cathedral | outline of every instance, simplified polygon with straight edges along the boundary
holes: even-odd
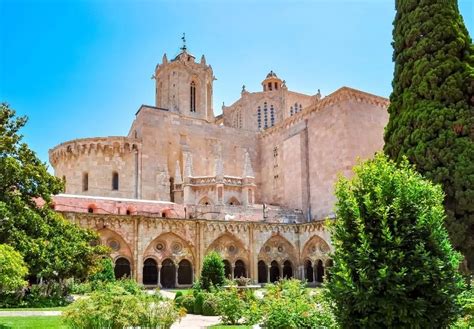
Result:
[[[54,197],[54,208],[69,220],[99,232],[100,243],[110,247],[117,277],[129,276],[149,287],[185,287],[191,285],[200,272],[204,256],[211,250],[219,252],[224,259],[226,274],[229,278],[248,277],[255,283],[272,282],[282,277],[295,277],[316,285],[325,279],[332,248],[329,235],[323,226],[326,219],[334,219],[334,185],[338,174],[349,175],[358,158],[368,158],[383,147],[383,130],[388,120],[387,99],[344,86],[323,98],[319,91],[309,95],[290,90],[285,81],[271,70],[263,80],[261,91],[249,91],[243,86],[238,100],[230,106],[222,106],[222,114],[214,115],[213,92],[214,71],[203,56],[198,60],[183,46],[176,57],[168,59],[166,53],[154,70],[155,90],[155,105],[140,105],[127,136],[97,137],[71,140],[58,145],[48,152],[56,176],[65,181],[65,193]]]

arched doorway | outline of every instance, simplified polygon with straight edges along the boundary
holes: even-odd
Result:
[[[240,260],[237,260],[235,264],[234,273],[234,278],[246,277],[246,270],[244,262]]]
[[[292,265],[290,261],[286,260],[283,265],[283,278],[287,278],[288,279],[293,277],[293,272]]]
[[[158,274],[157,263],[154,259],[150,258],[149,258],[145,260],[143,268],[143,284],[146,285],[157,285],[158,283]]]
[[[175,286],[176,272],[176,268],[174,264],[170,259],[167,259],[162,262],[161,272],[160,270],[160,276],[161,286],[164,288],[174,288]]]
[[[260,260],[258,263],[258,283],[267,283],[267,266],[264,261]]]
[[[120,257],[115,262],[114,272],[116,280],[117,279],[126,278],[131,276],[131,268],[130,263],[126,258]]]
[[[230,262],[228,260],[224,260],[223,263],[224,263],[225,277],[229,279],[230,279],[232,274],[232,270]]]
[[[305,278],[307,281],[308,282],[313,282],[314,280],[314,271],[312,266],[312,262],[310,260],[306,260],[305,265]]]
[[[191,263],[187,260],[181,260],[178,265],[178,284],[183,285],[190,285],[193,283],[192,280],[192,268]]]
[[[280,276],[280,271],[278,263],[276,261],[272,261],[271,263],[270,272],[270,282],[274,283],[275,282],[279,280]]]
[[[322,283],[324,278],[324,266],[322,260],[318,260],[317,262],[316,269],[316,282],[318,283]]]

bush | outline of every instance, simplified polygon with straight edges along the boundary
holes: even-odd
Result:
[[[94,274],[93,274],[89,277],[89,281],[94,282],[114,282],[115,280],[114,267],[113,260],[108,257],[104,257],[99,263],[99,265],[97,269]]]
[[[333,225],[331,235],[335,249],[334,262],[328,287],[335,304],[334,311],[339,323],[343,327],[366,328],[398,327],[431,328],[445,328],[460,313],[456,298],[463,286],[463,282],[458,272],[460,256],[451,246],[444,226],[443,194],[441,188],[427,181],[410,166],[406,160],[397,165],[379,153],[374,159],[354,167],[354,177],[349,180],[341,177],[336,185],[336,220]]]
[[[204,299],[204,293],[200,292],[195,295],[194,306],[194,314],[202,314],[202,310]]]
[[[24,278],[28,273],[28,269],[23,259],[23,256],[11,246],[4,244],[0,244],[0,292],[9,292],[16,291],[28,285]]]
[[[184,307],[189,314],[194,314],[194,308],[195,298],[192,294],[188,294],[183,296],[182,297],[181,306]]]
[[[469,329],[474,327],[474,288],[472,287],[459,295],[459,302],[462,307],[462,315],[453,326],[453,328],[460,329]]]
[[[217,311],[220,316],[220,320],[225,324],[233,325],[237,324],[242,317],[243,316],[246,305],[243,299],[239,295],[238,289],[234,286],[230,286],[230,287],[217,293],[218,302]]]
[[[217,296],[213,293],[206,293],[204,296],[204,301],[202,307],[202,315],[207,316],[213,316],[218,315],[218,303],[219,301]]]
[[[12,293],[6,293],[0,294],[0,308],[9,308],[16,307],[20,308],[27,307],[34,307],[38,308],[63,306],[67,305],[72,301],[69,295],[70,293],[70,289],[68,285],[54,281],[50,281],[36,285],[32,285],[20,291]]]
[[[63,313],[64,322],[69,326],[73,328],[120,328],[134,326],[168,328],[185,314],[184,310],[176,306],[174,302],[169,300],[165,300],[158,294],[150,295],[143,291],[133,294],[126,290],[123,286],[117,285],[115,288],[96,292],[71,304]]]
[[[214,287],[219,287],[224,284],[225,276],[224,264],[222,259],[220,255],[216,252],[212,251],[204,257],[200,280],[200,284],[203,289],[210,291]]]
[[[266,292],[265,297],[262,302],[261,309],[256,311],[261,313],[254,318],[261,317],[263,326],[270,328],[319,328],[317,327],[330,328],[335,327],[336,323],[325,294],[321,293],[314,297],[310,296],[309,292],[306,288],[304,283],[295,279],[286,280],[286,279],[266,286]]]

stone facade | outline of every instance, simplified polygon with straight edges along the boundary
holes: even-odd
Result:
[[[228,262],[228,272],[249,275],[257,281],[259,270],[263,276],[265,266],[269,280],[287,273],[304,278],[305,261],[317,266],[311,275],[322,277],[330,246],[329,238],[322,228],[320,220],[333,216],[334,186],[338,173],[350,176],[350,170],[357,160],[370,157],[383,146],[383,130],[388,118],[387,99],[346,87],[341,88],[324,98],[318,90],[314,95],[307,95],[288,90],[287,83],[271,71],[262,82],[262,92],[249,92],[243,86],[240,99],[231,105],[222,107],[222,116],[214,116],[212,101],[214,74],[203,55],[198,63],[185,47],[170,62],[165,55],[152,76],[156,81],[156,106],[141,105],[127,136],[80,139],[63,143],[50,150],[50,160],[57,176],[65,180],[67,194],[55,197],[56,208],[83,225],[95,227],[99,221],[108,220],[119,228],[103,230],[99,228],[105,244],[112,234],[124,249],[117,250],[114,255],[129,262],[134,277],[141,282],[145,273],[152,273],[154,268],[165,268],[165,272],[178,268],[181,261],[187,278],[196,274],[203,256],[209,248],[221,251]],[[178,243],[186,257],[180,258],[171,252]],[[156,241],[171,254],[157,250]],[[184,232],[172,230],[172,226],[183,227]],[[313,240],[316,249],[306,244]]]

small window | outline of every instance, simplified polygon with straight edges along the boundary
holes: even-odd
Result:
[[[272,85],[270,81],[268,84],[268,88],[270,92],[272,89]]]
[[[89,206],[88,209],[88,213],[94,213],[94,208],[91,206]]]
[[[88,173],[84,173],[83,175],[82,186],[82,190],[85,191],[83,192],[88,191]]]
[[[194,81],[192,81],[190,87],[190,112],[196,112],[196,86]]]
[[[130,209],[127,209],[126,211],[126,215],[131,215],[131,213]]]
[[[293,116],[293,106],[291,106],[290,109],[290,116]]]
[[[117,172],[113,172],[112,175],[112,190],[116,190],[115,191],[119,190],[119,176]]]
[[[274,84],[275,91],[276,90],[278,89],[278,85],[276,81]]]

